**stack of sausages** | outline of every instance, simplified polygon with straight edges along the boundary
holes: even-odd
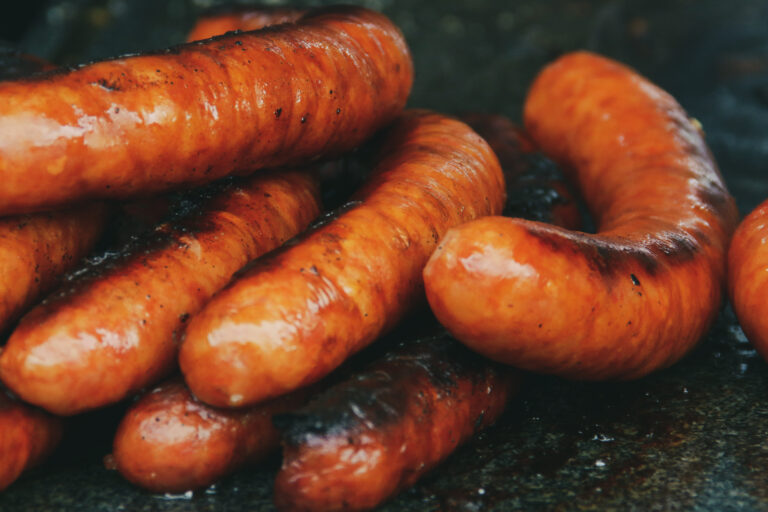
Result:
[[[413,82],[413,63],[403,35],[384,15],[362,8],[266,9],[216,13],[199,21],[187,44],[156,52],[0,81],[0,289],[0,327],[8,332],[0,367],[0,489],[47,455],[62,436],[62,418],[139,396],[116,431],[112,464],[130,481],[153,492],[181,492],[201,488],[283,446],[283,464],[275,483],[275,503],[283,510],[369,510],[410,485],[478,431],[494,423],[516,391],[521,369],[586,380],[634,379],[675,363],[696,345],[717,315],[727,275],[734,306],[751,340],[768,357],[768,324],[759,312],[768,252],[763,248],[766,205],[739,227],[726,267],[726,253],[739,216],[698,126],[671,96],[619,63],[583,51],[565,55],[544,69],[532,85],[525,106],[524,131],[499,115],[452,116],[404,108]],[[99,258],[84,258],[98,244],[111,216],[162,202],[168,191],[204,185],[203,200]],[[321,166],[365,144],[373,155],[366,181],[340,208],[323,214]],[[388,334],[405,318],[428,306],[439,322],[427,335]],[[571,185],[596,220],[597,233],[583,233]],[[539,150],[563,167],[571,186],[541,172]],[[344,362],[376,341],[378,348],[365,365]]]

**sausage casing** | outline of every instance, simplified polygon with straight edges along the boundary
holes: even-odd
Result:
[[[411,88],[413,73],[411,56],[401,33],[385,16],[363,8],[343,7],[310,11],[298,24],[288,24],[264,30],[230,35],[171,48],[165,52],[133,56],[98,62],[71,70],[61,70],[16,81],[0,82],[0,214],[28,211],[91,197],[123,197],[212,181],[225,175],[306,162],[354,148],[401,113]]]
[[[127,248],[121,257],[92,268],[26,315],[12,334],[0,358],[0,378],[24,400],[61,415],[70,415],[118,401],[168,373],[175,365],[178,337],[189,316],[197,312],[209,298],[229,281],[233,273],[252,259],[278,246],[307,227],[320,211],[317,182],[310,174],[298,171],[283,171],[279,173],[264,173],[222,190],[193,218],[158,226],[149,242]]]
[[[423,271],[427,296],[435,315],[456,337],[483,355],[529,370],[582,379],[636,378],[673,363],[690,350],[706,331],[720,307],[728,241],[738,215],[701,133],[673,98],[626,67],[592,54],[580,52],[564,56],[541,72],[530,90],[524,109],[526,129],[542,150],[570,171],[598,225],[598,234],[592,235],[519,219],[494,217],[463,225],[449,232]]]
[[[206,13],[199,18],[187,36],[188,41],[195,41],[209,38],[233,31],[248,31],[257,30],[269,26],[294,22],[306,13],[306,9],[301,9],[279,6],[240,6],[234,9],[228,6],[227,10],[217,10]]]
[[[285,250],[248,268],[189,322],[178,361],[194,395],[215,406],[243,406],[286,393],[322,378],[351,354],[367,345],[423,300],[422,267],[447,228],[476,217],[500,212],[504,201],[504,182],[497,158],[485,142],[465,124],[445,116],[416,110],[407,114],[390,128],[373,175],[356,195],[347,210]]]

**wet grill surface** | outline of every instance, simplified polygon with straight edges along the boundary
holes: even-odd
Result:
[[[727,308],[697,350],[672,368],[632,383],[585,384],[532,375],[499,424],[460,450],[416,486],[382,507],[386,511],[597,510],[768,510],[768,367],[747,342]],[[768,195],[768,1],[722,2],[718,0],[616,1],[521,0],[516,2],[372,0],[362,3],[389,14],[405,33],[415,57],[417,77],[410,105],[454,113],[470,110],[500,112],[519,120],[525,90],[540,66],[567,50],[587,48],[624,61],[676,96],[689,113],[701,121],[726,180],[744,214]],[[139,491],[102,465],[122,405],[72,420],[70,441],[49,464],[30,473],[0,495],[1,511],[57,510],[203,511],[272,510],[271,487],[279,459],[229,477],[215,487],[191,497],[158,497]],[[219,2],[171,0],[71,0],[54,2],[21,43],[22,49],[63,65],[180,42],[200,9]]]

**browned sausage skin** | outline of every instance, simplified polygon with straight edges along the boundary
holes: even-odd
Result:
[[[209,38],[233,31],[252,31],[279,24],[297,22],[308,10],[279,6],[242,6],[232,7],[228,5],[226,9],[217,9],[204,13],[196,22],[187,37],[190,42]]]
[[[248,268],[189,322],[180,353],[180,366],[193,393],[205,402],[219,406],[242,406],[277,396],[320,379],[347,358],[393,326],[408,311],[424,299],[420,271],[444,232],[450,227],[470,219],[500,211],[504,200],[504,180],[497,159],[486,143],[466,125],[451,118],[427,112],[410,112],[392,126],[381,151],[382,157],[369,181],[354,197],[348,209],[289,248]]]
[[[731,303],[745,334],[764,359],[768,360],[768,316],[765,309],[768,304],[768,252],[766,245],[768,238],[768,201],[765,201],[745,217],[737,229],[731,242],[728,258],[728,281]]]
[[[299,163],[341,153],[355,147],[402,112],[412,84],[413,73],[411,57],[402,34],[385,16],[363,8],[344,7],[312,10],[300,22],[178,46],[164,52],[116,59],[0,84],[0,214],[27,211],[91,197],[122,197],[212,181],[225,175]]]
[[[449,232],[423,271],[428,298],[435,315],[457,338],[486,356],[526,369],[580,379],[631,379],[672,364],[689,351],[706,331],[720,306],[728,241],[737,217],[736,209],[699,130],[673,98],[626,67],[596,55],[582,52],[566,55],[545,69],[534,82],[525,105],[525,124],[532,138],[546,153],[572,171],[572,175],[598,224],[598,234],[592,235],[523,220],[497,217],[482,219]]]
[[[194,398],[180,379],[164,383],[146,394],[129,410],[118,428],[114,443],[114,458],[117,468],[124,477],[133,483],[151,491],[177,493],[209,486],[226,475],[247,464],[258,462],[279,446],[279,434],[272,424],[272,416],[296,407],[305,401],[306,393],[301,391],[245,410],[222,410],[205,405]]]
[[[311,511],[363,510],[372,508],[415,482],[473,434],[493,423],[503,411],[509,397],[519,384],[517,372],[499,368],[468,351],[445,335],[413,342],[391,353],[375,364],[315,397],[307,406],[275,418],[276,425],[283,433],[284,459],[275,483],[275,502],[281,510]]]
[[[201,212],[191,218],[159,226],[149,241],[126,249],[116,261],[108,260],[92,268],[26,315],[12,334],[0,358],[0,378],[24,400],[61,415],[70,415],[118,401],[167,374],[175,365],[178,337],[188,317],[197,312],[210,297],[230,280],[233,273],[252,259],[278,246],[304,229],[319,214],[320,208],[316,181],[309,173],[288,170],[277,173],[265,173],[225,188],[206,204]]]
[[[0,491],[4,489],[14,481],[26,469],[37,464],[53,451],[61,438],[62,430],[61,420],[13,399],[0,386]]]

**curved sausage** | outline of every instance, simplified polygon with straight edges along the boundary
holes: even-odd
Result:
[[[27,211],[92,197],[123,197],[212,181],[225,175],[300,163],[342,153],[357,146],[397,116],[404,107],[413,79],[412,60],[402,34],[385,16],[363,8],[345,7],[312,10],[298,24],[287,24],[265,30],[229,35],[176,47],[163,52],[101,61],[72,70],[44,74],[18,81],[0,82],[0,214]]]
[[[279,509],[297,511],[368,510],[414,483],[475,433],[493,423],[503,411],[509,397],[518,387],[518,374],[510,369],[502,369],[474,354],[446,336],[415,341],[391,353],[362,372],[318,395],[307,406],[274,418],[283,435],[284,462],[275,482],[275,501]]]
[[[60,419],[28,406],[8,396],[4,391],[0,388],[0,492],[18,478],[23,471],[39,463],[52,452],[59,442],[62,434],[62,423]]]
[[[496,217],[469,223],[449,232],[423,271],[428,301],[439,321],[467,346],[491,358],[529,370],[581,379],[631,379],[670,365],[688,352],[706,331],[720,307],[728,241],[738,214],[699,130],[673,98],[626,67],[593,54],[578,52],[564,56],[541,72],[530,90],[524,109],[526,128],[535,142],[556,161],[569,168],[598,225],[598,233],[592,235],[519,219]]]
[[[80,277],[27,314],[12,334],[0,358],[0,379],[24,400],[61,415],[70,415],[115,402],[162,377],[174,367],[177,350],[177,335],[190,315],[196,313],[211,296],[231,279],[232,274],[252,259],[278,246],[304,229],[320,211],[317,187],[314,178],[302,171],[263,174],[223,190],[195,217],[158,227],[150,240],[125,249],[121,258],[106,261],[82,272]]]
[[[254,263],[189,322],[179,356],[180,365],[192,392],[203,401],[218,406],[244,406],[297,389],[320,379],[353,353],[363,348],[392,326],[423,299],[421,269],[447,228],[477,217],[500,212],[504,199],[504,182],[497,158],[485,142],[465,124],[444,116],[423,111],[409,113],[391,127],[374,173],[345,211],[286,250]]]
[[[294,23],[305,14],[308,10],[281,6],[240,6],[234,9],[228,5],[226,10],[216,10],[205,13],[199,18],[187,37],[188,42],[206,39],[233,31],[251,31],[261,29],[265,27],[287,23]]]
[[[768,316],[765,312],[768,294],[768,280],[765,276],[768,272],[768,250],[765,245],[768,238],[768,201],[765,201],[745,217],[734,233],[728,255],[728,286],[733,309],[746,336],[761,355],[768,360]]]
[[[180,380],[171,380],[150,391],[131,407],[119,425],[114,442],[113,454],[117,469],[129,481],[151,491],[161,493],[179,493],[208,486],[242,466],[260,461],[279,446],[279,434],[272,424],[272,416],[298,406],[304,402],[306,394],[302,391],[244,410],[222,410],[213,408],[196,400]]]

